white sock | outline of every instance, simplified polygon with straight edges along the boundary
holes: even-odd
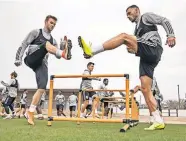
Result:
[[[98,112],[96,108],[95,110],[95,114],[99,113]]]
[[[155,122],[159,123],[163,123],[163,120],[160,115],[158,110],[157,110],[153,112],[152,113],[152,114],[155,120]]]
[[[29,111],[31,112],[35,112],[36,106],[34,105],[30,105]]]
[[[154,123],[154,117],[152,116],[150,116],[150,122]]]
[[[92,48],[93,55],[95,55],[104,51],[103,45],[101,44],[102,45],[94,46]]]
[[[56,52],[55,57],[56,55],[56,58],[60,59],[62,56],[63,51],[59,49],[57,49]]]
[[[43,115],[42,114],[38,114],[38,117],[43,117]]]

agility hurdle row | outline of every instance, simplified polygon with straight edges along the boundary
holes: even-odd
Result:
[[[52,121],[76,121],[79,125],[81,121],[82,122],[95,122],[114,123],[125,123],[125,126],[119,130],[121,131],[119,132],[125,132],[132,127],[137,125],[139,121],[139,117],[138,108],[136,103],[134,100],[134,93],[130,94],[129,85],[129,74],[96,74],[92,75],[51,75],[50,78],[50,88],[49,95],[48,114],[48,118],[47,125],[50,126],[52,125]],[[118,90],[114,89],[108,90],[101,90],[97,89],[91,90],[85,90],[88,91],[118,91],[127,93],[125,98],[117,97],[109,97],[110,98],[119,99],[125,99],[124,104],[125,102],[125,107],[126,111],[124,115],[125,117],[125,119],[103,119],[103,112],[104,104],[103,106],[104,100],[102,103],[102,119],[96,119],[95,116],[95,112],[94,105],[93,106],[93,118],[80,118],[81,103],[81,99],[82,91],[79,91],[78,98],[78,114],[77,118],[72,118],[54,117],[52,115],[53,95],[54,82],[54,78],[84,78],[88,77],[124,77],[125,79],[125,90]],[[131,113],[129,108],[129,107],[131,107]],[[106,99],[108,99],[108,98],[107,96]],[[93,103],[94,104],[94,100]]]

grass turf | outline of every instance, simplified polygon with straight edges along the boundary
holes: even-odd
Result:
[[[6,120],[0,119],[0,141],[186,141],[186,125],[167,125],[165,130],[153,131],[144,131],[143,129],[149,125],[147,124],[140,124],[137,126],[132,128],[125,133],[120,133],[119,131],[123,124],[105,123],[82,123],[79,125],[76,124],[76,122],[63,122],[61,121],[53,122],[51,127],[46,126],[46,121],[35,120],[36,126],[29,126],[25,119],[18,119]]]

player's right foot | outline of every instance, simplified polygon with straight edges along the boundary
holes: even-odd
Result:
[[[27,111],[27,116],[28,116],[27,120],[28,124],[33,125],[34,125],[34,113],[29,111]]]
[[[84,58],[88,59],[92,57],[93,55],[92,48],[91,50],[91,45],[89,45],[83,40],[81,36],[79,36],[78,39],[79,46],[81,47],[84,53]]]
[[[64,36],[64,43],[65,41],[64,46],[64,51],[63,49],[64,53],[64,58],[68,60],[70,60],[72,56],[71,51],[72,47],[72,43],[71,40],[67,39],[67,36]]]
[[[165,124],[163,123],[153,123],[150,127],[146,128],[143,129],[147,131],[154,130],[161,130],[165,128]]]

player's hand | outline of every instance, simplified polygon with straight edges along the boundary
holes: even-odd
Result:
[[[176,38],[174,37],[168,37],[165,45],[167,45],[172,48],[173,47],[176,45]]]
[[[128,47],[126,48],[128,52],[128,53],[135,54],[135,51],[132,49]]]
[[[3,81],[1,81],[1,84],[4,85],[6,83]]]
[[[15,66],[19,67],[17,66],[21,66],[22,62],[23,61],[17,60],[14,62]]]

